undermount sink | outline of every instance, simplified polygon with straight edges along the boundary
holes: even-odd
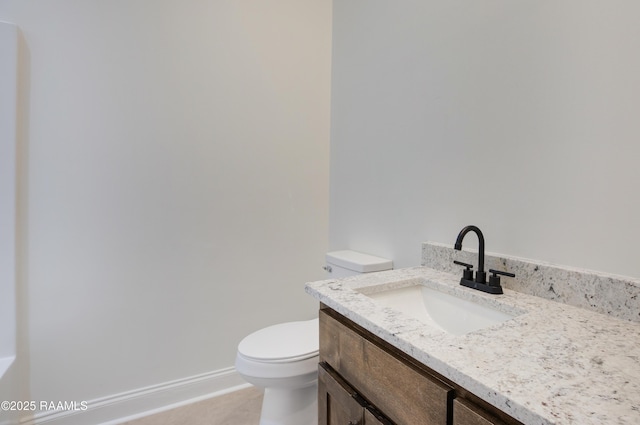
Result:
[[[517,316],[499,310],[432,289],[423,285],[418,284],[401,288],[385,290],[364,295],[385,306],[399,311],[423,322],[428,325],[454,335],[462,335],[491,326],[500,324]]]

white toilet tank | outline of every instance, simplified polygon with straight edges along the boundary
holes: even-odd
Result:
[[[343,250],[326,253],[326,259],[327,265],[324,267],[327,272],[328,278],[341,278],[365,273],[376,272],[393,269],[393,264],[392,260],[358,252],[349,250]]]

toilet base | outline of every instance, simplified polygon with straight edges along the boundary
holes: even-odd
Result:
[[[316,380],[312,385],[302,388],[289,389],[287,388],[266,388],[264,394],[262,409],[259,425],[317,425],[317,401],[318,393]]]

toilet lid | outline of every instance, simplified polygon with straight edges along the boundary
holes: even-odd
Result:
[[[248,358],[260,361],[267,361],[301,360],[312,357],[318,354],[319,346],[319,338],[318,319],[313,320],[284,323],[267,327],[250,334],[241,341],[238,347],[238,352]]]

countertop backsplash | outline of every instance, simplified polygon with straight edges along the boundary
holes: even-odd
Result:
[[[493,269],[515,273],[515,278],[502,277],[501,284],[505,288],[582,308],[625,320],[640,322],[640,279],[563,266],[532,260],[491,253],[485,253],[485,271]],[[474,271],[477,267],[477,250],[467,249],[460,251],[454,250],[452,245],[430,242],[424,242],[422,248],[422,265],[445,272],[462,274],[463,267],[453,264],[454,259],[474,265]]]

